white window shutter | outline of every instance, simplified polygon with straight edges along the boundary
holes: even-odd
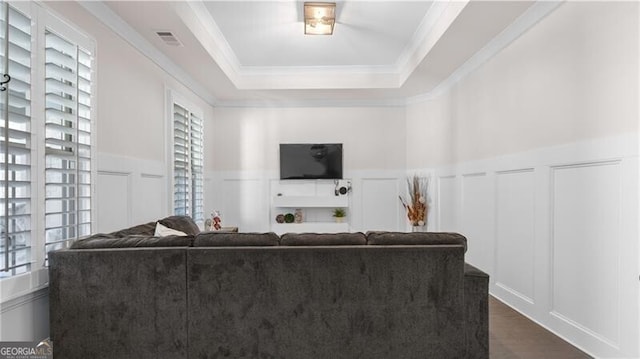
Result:
[[[191,183],[192,191],[192,196],[191,200],[192,204],[192,217],[195,222],[199,222],[204,221],[204,211],[203,204],[204,192],[203,185],[204,180],[203,165],[203,120],[192,113],[190,119],[191,127],[190,125],[191,155],[191,171],[192,179]]]
[[[91,76],[92,54],[48,29],[45,34],[45,193],[45,251],[65,248],[71,240],[91,233],[91,115]]]
[[[0,255],[0,277],[11,276],[29,271],[31,260],[31,189],[32,185],[31,134],[31,19],[6,4],[0,4],[0,61],[2,74],[10,74],[11,80],[0,94]]]
[[[202,222],[204,218],[203,199],[204,195],[203,190],[203,120],[183,106],[173,103],[173,152],[174,164],[173,168],[174,184],[174,214],[190,216],[197,222]]]

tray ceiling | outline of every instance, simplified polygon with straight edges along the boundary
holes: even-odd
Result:
[[[195,84],[203,98],[218,105],[232,105],[297,102],[314,103],[356,102],[385,102],[391,104],[402,102],[409,98],[427,94],[449,79],[476,55],[490,47],[500,48],[492,42],[509,30],[521,33],[555,8],[559,3],[524,1],[372,1],[357,0],[337,1],[337,17],[334,36],[307,36],[303,34],[302,1],[199,1],[130,1],[82,2],[83,6],[132,43],[145,42],[147,56],[163,58],[153,60],[164,66],[176,66],[187,82]],[[156,31],[170,31],[184,46],[169,46],[157,35]]]

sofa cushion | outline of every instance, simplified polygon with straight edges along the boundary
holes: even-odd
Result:
[[[173,229],[186,233],[188,235],[194,236],[200,233],[200,229],[196,224],[190,217],[186,216],[170,216],[159,220],[158,222],[167,227]]]
[[[202,232],[195,237],[194,247],[208,247],[231,246],[277,246],[279,243],[279,238],[274,232],[262,233],[242,233],[232,232],[212,231],[210,232]]]
[[[110,234],[116,237],[123,237],[131,235],[140,235],[153,236],[157,222],[155,221],[150,222],[138,225],[128,228],[113,232]]]
[[[367,243],[370,245],[439,245],[460,244],[464,246],[466,253],[467,245],[467,239],[459,233],[437,232],[413,232],[409,233],[401,232],[367,232]]]
[[[161,237],[156,237],[144,235],[132,235],[121,237],[115,236],[112,234],[98,234],[76,240],[71,246],[70,249],[84,249],[107,248],[149,247],[184,247],[191,246],[193,242],[193,236],[177,236],[173,235]]]
[[[359,232],[357,233],[335,233],[331,234],[327,233],[287,233],[281,236],[281,245],[292,246],[319,246],[342,245],[362,245],[366,244],[366,238],[364,234]]]

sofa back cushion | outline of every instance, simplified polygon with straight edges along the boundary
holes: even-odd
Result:
[[[183,232],[189,235],[194,236],[200,232],[200,230],[193,220],[187,216],[171,216],[158,220],[115,231],[109,234],[115,237],[124,237],[132,235],[154,236],[157,224],[157,222],[168,228]]]
[[[366,238],[364,234],[357,232],[359,233],[335,233],[331,234],[327,233],[287,233],[281,236],[281,245],[292,246],[322,246],[345,245],[366,245]]]
[[[200,229],[191,217],[185,216],[170,216],[157,221],[164,226],[169,228],[183,232],[188,235],[194,236],[200,233]]]
[[[466,253],[467,243],[467,238],[458,233],[436,232],[413,232],[409,233],[399,232],[367,232],[367,243],[370,245],[463,245]]]
[[[233,246],[277,246],[279,243],[279,238],[274,232],[262,233],[250,233],[222,232],[212,231],[210,232],[202,232],[195,237],[194,247],[210,247]]]
[[[109,248],[151,247],[185,247],[192,246],[194,236],[177,236],[173,235],[161,237],[156,237],[148,235],[129,235],[121,237],[110,234],[97,234],[86,237],[74,241],[70,248],[73,249],[86,249]]]
[[[146,223],[142,224],[120,230],[111,233],[109,233],[115,237],[123,237],[131,235],[140,235],[153,236],[155,229],[156,225],[156,221]]]

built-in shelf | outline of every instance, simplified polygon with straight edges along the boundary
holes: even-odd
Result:
[[[336,184],[333,180],[298,180],[294,181],[274,181],[271,185],[271,230],[280,235],[286,233],[337,233],[350,231],[349,216],[350,198],[349,194],[335,196]],[[300,210],[302,217],[302,223],[277,223],[276,219],[277,215],[290,213],[295,214],[296,210]],[[337,223],[332,215],[335,208],[342,208],[346,210],[347,216],[342,223]]]

